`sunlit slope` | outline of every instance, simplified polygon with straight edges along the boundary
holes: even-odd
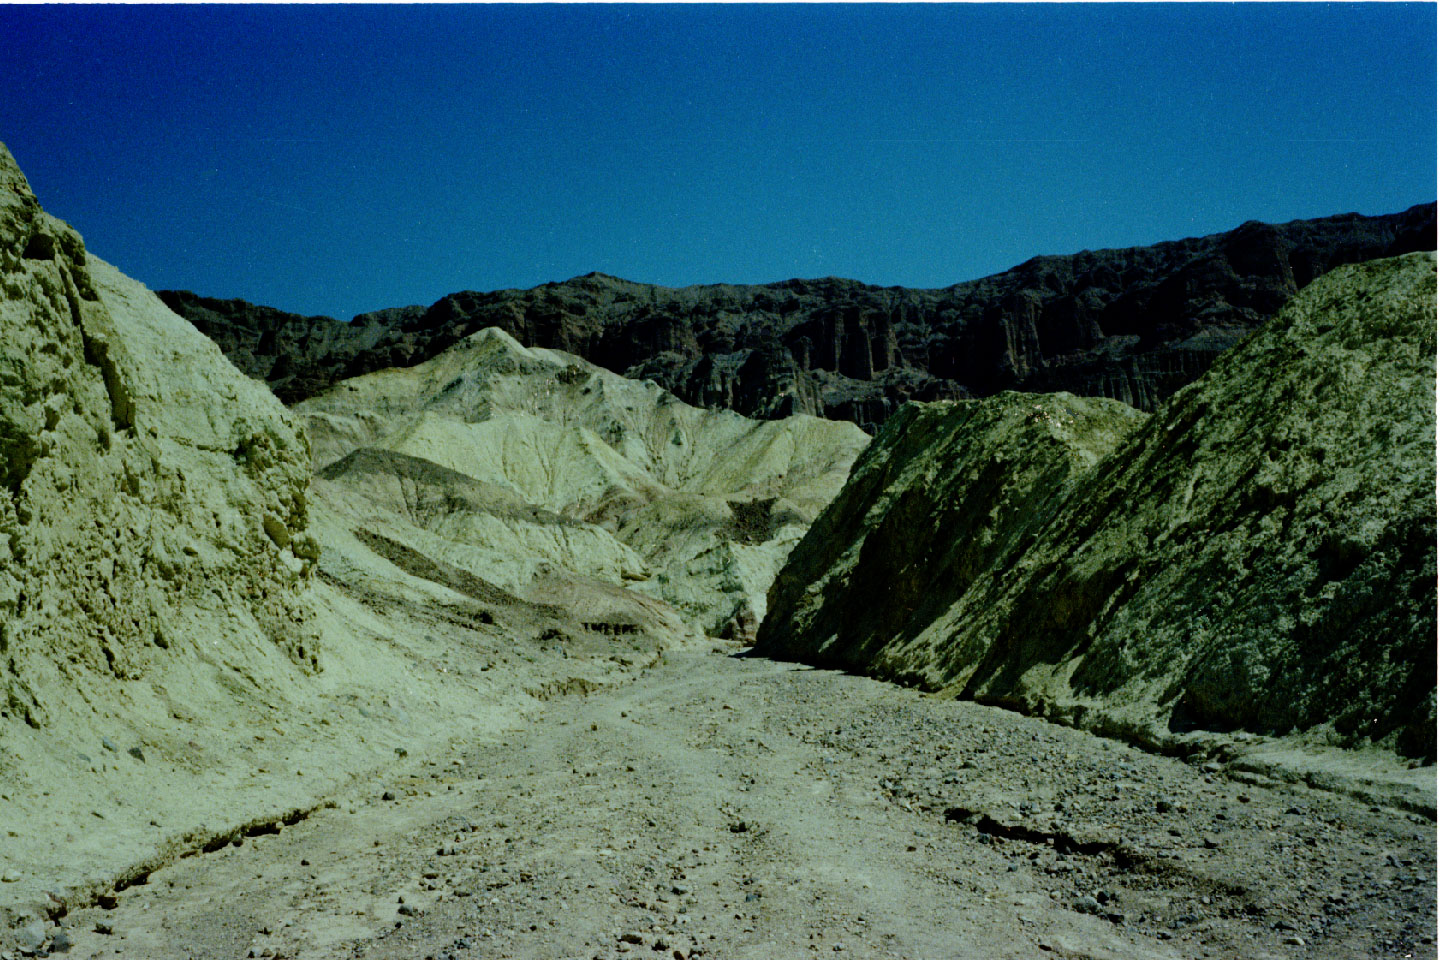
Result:
[[[317,550],[307,530],[308,443],[294,418],[260,385],[239,374],[214,345],[144,288],[86,252],[79,235],[41,210],[8,153],[0,150],[0,414],[0,461],[5,489],[0,500],[0,645],[6,654],[2,680],[10,719],[22,717],[34,727],[103,711],[108,691],[201,661],[298,677],[315,668],[315,651],[299,594]],[[77,702],[76,689],[89,691],[95,703]]]
[[[7,150],[0,145],[0,783],[0,876],[0,931],[72,908],[175,857],[296,815],[353,781],[387,770],[401,755],[515,723],[557,684],[584,689],[626,675],[685,627],[660,600],[596,589],[570,591],[565,605],[518,597],[475,575],[353,522],[344,501],[320,503],[311,495],[312,456],[303,425],[261,385],[238,372],[215,345],[138,283],[89,253],[74,230],[44,213]],[[626,636],[592,635],[578,628],[580,614],[613,623],[618,606],[634,629]],[[514,495],[479,489],[476,502],[509,504]],[[411,506],[416,518],[431,505],[422,498]]]
[[[1194,730],[1303,731],[1345,744],[1378,743],[1433,757],[1435,712],[1435,256],[1415,254],[1337,269],[1306,289],[1272,321],[1147,419],[1070,397],[1005,395],[986,401],[909,409],[889,423],[777,579],[757,648],[766,654],[849,667],[1165,744]]]
[[[379,526],[524,597],[567,577],[596,589],[605,584],[662,601],[697,631],[745,635],[764,614],[764,596],[780,563],[815,515],[837,491],[868,437],[852,424],[801,417],[759,423],[729,412],[692,408],[648,381],[631,381],[559,352],[525,348],[500,330],[487,328],[424,364],[356,377],[296,407],[309,426],[319,471],[316,491],[365,523]]]

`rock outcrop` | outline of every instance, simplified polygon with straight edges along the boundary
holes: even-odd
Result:
[[[1377,742],[1411,756],[1434,757],[1436,650],[1435,368],[1436,265],[1431,253],[1340,267],[1309,286],[1264,327],[1147,417],[1118,405],[1061,394],[909,406],[891,420],[856,465],[851,480],[794,551],[773,588],[756,653],[855,670],[1171,747],[1205,731],[1300,734],[1346,746]]]
[[[295,419],[260,385],[240,375],[219,350],[144,288],[90,254],[75,231],[43,212],[8,152],[0,148],[0,467],[0,686],[5,702],[2,714],[41,728],[58,713],[90,713],[73,691],[153,677],[179,661],[214,654],[223,636],[225,657],[282,657],[302,672],[317,665],[298,594],[318,550],[308,530],[309,446]]]
[[[1435,248],[1435,203],[1387,216],[1346,215],[1277,225],[1250,222],[1224,234],[1141,247],[1038,257],[1001,274],[936,290],[885,288],[834,278],[748,286],[728,285],[665,288],[594,274],[527,290],[455,293],[435,303],[363,314],[347,325],[325,317],[301,317],[235,300],[214,300],[183,291],[161,291],[167,303],[217,342],[244,372],[266,381],[287,404],[309,397],[348,376],[427,360],[479,329],[496,326],[526,345],[563,350],[632,378],[652,379],[687,402],[767,419],[800,413],[854,421],[871,432],[905,401],[984,397],[1006,390],[1055,391],[1114,398],[1147,410],[1205,371],[1218,355],[1269,318],[1298,290],[1335,266]]]
[[[640,629],[752,638],[774,575],[810,522],[840,488],[868,438],[856,425],[803,416],[768,422],[692,407],[651,383],[631,381],[558,351],[524,348],[509,335],[494,328],[477,332],[429,362],[353,378],[297,406],[313,438],[318,474],[316,493],[355,529],[401,543],[526,601],[553,605],[569,612],[572,630]]]

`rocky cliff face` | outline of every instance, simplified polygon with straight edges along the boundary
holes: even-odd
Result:
[[[239,375],[217,348],[142,287],[87,253],[77,233],[42,211],[9,153],[0,147],[0,482],[0,685],[4,716],[40,727],[56,712],[75,713],[75,691],[152,677],[197,655],[245,658],[280,654],[302,672],[316,664],[298,597],[304,569],[317,553],[307,530],[308,443],[293,419],[262,386]]]
[[[500,328],[527,345],[564,350],[626,376],[652,379],[688,402],[768,419],[798,412],[854,421],[872,431],[905,401],[989,396],[1004,390],[1055,391],[1114,398],[1146,410],[1204,372],[1219,354],[1270,317],[1298,290],[1335,266],[1435,248],[1434,203],[1389,216],[1346,215],[1274,226],[1253,221],[1224,234],[1145,247],[1039,257],[998,275],[937,290],[884,288],[833,278],[751,286],[658,287],[595,274],[524,291],[458,292],[430,305],[378,311],[343,324],[325,317],[300,317],[238,301],[213,300],[182,291],[161,291],[165,302],[217,342],[243,371],[268,382],[283,401],[293,404],[350,375],[424,361],[485,326]]]
[[[1149,416],[1103,401],[1009,393],[987,400],[911,406],[892,419],[863,456],[845,488],[796,549],[772,589],[756,652],[871,673],[1168,746],[1198,731],[1308,732],[1349,745],[1378,741],[1412,755],[1434,755],[1436,591],[1435,432],[1435,257],[1418,254],[1339,268],[1308,287],[1271,322]]]

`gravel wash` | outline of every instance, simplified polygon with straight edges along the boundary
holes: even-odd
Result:
[[[715,652],[672,654],[631,684],[552,700],[533,723],[452,756],[400,758],[392,775],[281,831],[180,861],[117,895],[113,908],[77,910],[64,919],[71,957],[469,960],[473,958],[717,958],[854,957],[941,958],[1316,958],[1436,956],[1435,825],[1429,818],[1291,784],[1236,781],[1215,765],[1193,765],[991,707],[937,700],[871,680]]]

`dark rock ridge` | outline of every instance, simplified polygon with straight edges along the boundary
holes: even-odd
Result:
[[[770,591],[755,650],[762,655],[850,669],[1177,749],[1219,731],[1306,735],[1349,746],[1375,742],[1433,761],[1435,748],[1436,606],[1435,410],[1436,264],[1434,253],[1413,255],[1338,268],[1306,289],[1265,326],[1149,415],[1104,398],[1006,393],[987,399],[908,405],[891,418],[854,466],[846,485],[792,552]]]
[[[1344,215],[1277,225],[1249,222],[1227,233],[1142,247],[1038,257],[1003,273],[937,290],[878,287],[836,277],[747,286],[721,285],[667,288],[593,274],[528,290],[453,293],[428,307],[412,306],[363,314],[347,325],[327,317],[302,317],[238,300],[214,300],[183,291],[160,291],[161,299],[217,342],[241,370],[268,383],[285,403],[294,403],[358,373],[422,362],[483,327],[498,326],[528,346],[562,349],[630,377],[652,379],[688,402],[770,419],[798,412],[854,421],[872,431],[904,401],[984,397],[1005,390],[1068,392],[1114,398],[1146,410],[1207,370],[1214,358],[1268,318],[1309,281],[1339,265],[1436,248],[1436,205],[1430,203],[1388,216]]]

